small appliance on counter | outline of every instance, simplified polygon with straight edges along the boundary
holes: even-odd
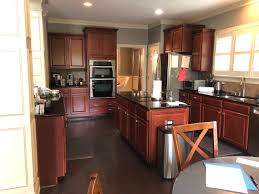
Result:
[[[66,82],[68,86],[73,86],[74,84],[74,78],[73,74],[67,74],[67,77]]]
[[[183,87],[184,89],[193,90],[198,90],[199,87],[205,87],[206,83],[206,80],[187,80],[189,81],[184,81],[183,83]]]
[[[61,84],[62,76],[58,73],[53,73],[52,76],[52,81],[51,85],[56,86],[61,86]]]

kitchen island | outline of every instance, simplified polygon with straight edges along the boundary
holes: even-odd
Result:
[[[158,101],[154,101],[149,97],[134,97],[131,92],[121,92],[117,94],[116,99],[117,99],[115,116],[116,120],[116,126],[120,131],[121,136],[126,140],[129,144],[148,164],[152,166],[156,166],[157,150],[157,128],[164,125],[166,121],[173,121],[173,124],[176,125],[188,124],[189,118],[189,105],[170,106],[166,103],[162,103]]]

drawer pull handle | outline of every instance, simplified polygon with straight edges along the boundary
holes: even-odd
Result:
[[[136,123],[138,123],[138,120],[136,120]]]

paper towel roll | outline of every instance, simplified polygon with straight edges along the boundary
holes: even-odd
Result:
[[[162,85],[162,81],[160,80],[153,80],[153,88],[152,97],[156,99],[161,99]]]

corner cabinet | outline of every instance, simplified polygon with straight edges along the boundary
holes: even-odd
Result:
[[[117,29],[94,28],[85,28],[84,31],[86,40],[87,50],[87,55],[88,59],[116,59],[117,53]]]
[[[49,57],[49,64],[51,69],[80,69],[85,68],[85,49],[84,37],[81,35],[76,35],[56,34],[48,34]]]
[[[191,67],[193,71],[199,71],[210,72],[212,68],[213,55],[214,41],[214,36],[215,30],[213,29],[203,29],[199,32],[196,32],[193,36],[193,41],[192,39],[193,44],[192,57]]]

